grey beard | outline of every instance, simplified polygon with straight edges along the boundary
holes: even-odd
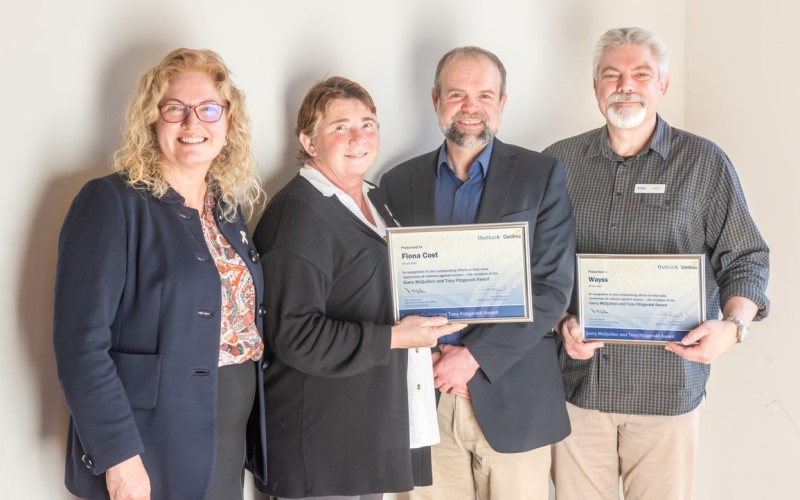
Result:
[[[480,133],[476,136],[472,136],[464,133],[458,130],[454,122],[447,126],[442,126],[441,129],[443,133],[448,140],[461,147],[469,149],[473,149],[482,147],[488,144],[495,136],[497,130],[492,130],[484,121],[484,126]]]
[[[646,114],[646,110],[644,107],[637,109],[621,109],[610,107],[607,113],[608,120],[613,125],[621,129],[627,129],[634,128],[643,123]]]

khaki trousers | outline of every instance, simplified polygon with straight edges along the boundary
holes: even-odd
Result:
[[[432,447],[433,485],[417,488],[408,494],[397,497],[415,500],[467,500],[476,498],[476,490],[482,500],[548,500],[548,473],[550,468],[551,452],[549,445],[523,453],[499,453],[492,449],[483,434],[477,420],[470,400],[442,393],[438,407],[438,418],[442,442]]]
[[[616,500],[619,495],[619,480],[621,476],[625,500],[690,500],[693,495],[695,460],[700,426],[705,402],[703,401],[696,409],[686,414],[674,416],[629,415],[586,410],[568,403],[568,411],[572,428],[571,436],[553,446],[553,464],[552,473],[557,500]]]

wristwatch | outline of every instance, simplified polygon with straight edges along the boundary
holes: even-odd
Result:
[[[723,321],[729,321],[735,324],[737,329],[737,343],[743,342],[749,332],[748,326],[740,319],[734,315],[728,315],[723,318]]]

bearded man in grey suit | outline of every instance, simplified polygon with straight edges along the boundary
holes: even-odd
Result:
[[[505,67],[496,55],[479,47],[461,47],[448,52],[438,63],[431,98],[446,140],[440,148],[401,164],[383,175],[380,185],[397,220],[404,226],[528,221],[534,322],[472,325],[458,334],[442,338],[434,359],[435,384],[440,394],[438,417],[442,442],[432,448],[433,485],[415,489],[410,495],[414,499],[475,498],[476,490],[482,498],[547,499],[551,444],[564,438],[570,431],[552,329],[567,309],[573,284],[575,239],[575,227],[566,187],[564,166],[557,159],[495,140],[507,98]]]

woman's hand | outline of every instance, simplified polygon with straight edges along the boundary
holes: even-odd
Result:
[[[437,345],[438,339],[442,336],[454,333],[461,330],[468,325],[461,323],[449,323],[446,317],[437,316],[433,317],[409,316],[404,318],[396,325],[391,328],[391,348],[404,348],[433,347]]]
[[[150,500],[151,489],[150,484],[149,477],[145,469],[140,456],[137,455],[110,468],[106,471],[106,481],[111,500]]]

